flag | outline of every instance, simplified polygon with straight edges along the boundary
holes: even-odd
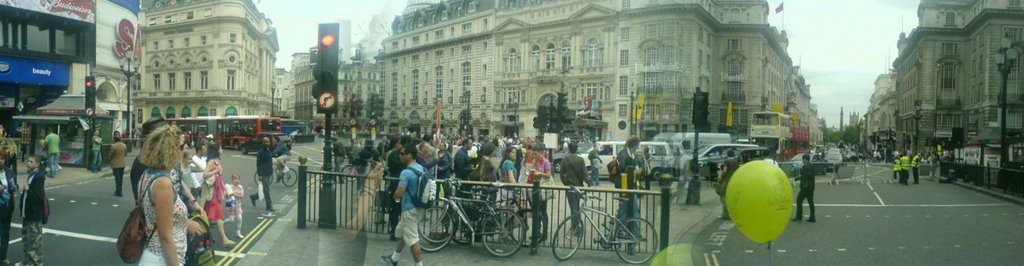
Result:
[[[732,127],[733,121],[733,104],[732,102],[728,102],[727,106],[726,125],[728,127]]]
[[[779,13],[783,11],[784,7],[784,2],[782,2],[782,4],[781,2],[775,10],[775,13]]]

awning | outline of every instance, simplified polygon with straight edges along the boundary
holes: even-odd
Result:
[[[116,103],[101,102],[97,102],[97,105],[101,108],[105,110],[112,111],[126,111],[123,109],[125,109],[123,105]]]
[[[55,123],[64,122],[68,122],[72,121],[78,117],[73,116],[62,116],[40,115],[22,115],[20,116],[14,116],[13,119],[21,121],[46,122]]]

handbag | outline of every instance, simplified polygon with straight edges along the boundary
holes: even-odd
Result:
[[[146,244],[153,235],[147,229],[147,224],[142,205],[142,201],[147,197],[144,195],[139,197],[136,205],[130,213],[117,239],[116,246],[119,254],[123,262],[129,264],[137,263],[140,259]],[[157,179],[155,177],[149,185],[149,187],[146,191],[147,196],[152,187],[152,183]]]

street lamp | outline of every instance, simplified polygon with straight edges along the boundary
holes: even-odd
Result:
[[[1004,167],[1008,161],[1008,152],[1009,146],[1006,140],[1007,102],[1007,87],[1008,77],[1016,62],[1018,57],[1018,51],[1012,47],[1012,40],[1004,36],[1002,39],[1002,45],[1000,49],[1000,55],[995,59],[1002,78],[1002,84],[1000,96],[1000,104],[1001,108],[1000,113],[1000,167]]]
[[[276,84],[275,82],[271,82],[271,90],[272,94],[271,105],[270,116],[273,117],[274,115],[276,103]]]
[[[923,116],[922,104],[921,100],[916,100],[914,105],[915,107],[915,111],[914,115],[915,121],[915,133],[914,135],[912,149],[919,150],[920,143],[919,142],[919,132],[920,122]]]
[[[126,52],[126,56],[120,59],[120,68],[127,80],[127,107],[128,121],[127,126],[128,124],[127,132],[129,133],[129,137],[133,137],[132,135],[134,128],[134,122],[131,104],[131,97],[133,88],[132,85],[132,78],[139,74],[140,62],[139,60],[134,60],[135,53],[131,47],[129,47]]]

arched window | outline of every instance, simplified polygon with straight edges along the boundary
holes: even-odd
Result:
[[[516,72],[520,70],[520,66],[521,60],[520,56],[515,48],[511,48],[508,52],[505,63],[506,72]]]
[[[555,53],[556,49],[554,44],[550,43],[546,46],[545,53],[545,69],[551,70],[550,69],[555,69],[555,57],[556,59]]]
[[[561,61],[562,67],[567,69],[567,68],[571,67],[571,45],[569,41],[564,41],[562,45],[561,56]]]
[[[208,110],[205,106],[201,106],[198,110],[197,115],[200,116],[207,116],[209,115],[209,111]]]
[[[181,117],[184,118],[192,117],[192,111],[190,107],[186,106],[182,108],[181,113]]]
[[[742,75],[743,63],[741,60],[737,59],[732,59],[727,61],[726,65],[727,69],[727,74],[731,76]]]
[[[602,61],[602,52],[603,48],[600,44],[595,38],[591,38],[587,43],[587,46],[585,54],[585,58],[586,60],[585,65],[591,67],[600,65]]]
[[[234,106],[229,106],[225,111],[225,116],[236,116],[238,115],[237,110]]]
[[[162,114],[159,108],[157,107],[153,107],[151,110],[151,116],[154,117],[162,117]]]
[[[531,70],[539,70],[540,68],[540,47],[535,45],[534,45],[531,50],[530,60],[531,66]]]
[[[173,107],[168,107],[165,112],[166,114],[165,118],[175,118],[176,116],[175,110],[176,111]]]

